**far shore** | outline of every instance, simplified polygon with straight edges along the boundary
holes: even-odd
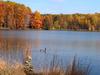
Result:
[[[64,30],[66,29],[59,30],[55,30],[57,29],[53,30],[54,29],[51,30],[38,29],[28,29],[30,28],[22,29],[14,29],[2,28],[4,29],[0,29],[0,31],[69,31],[72,32],[70,31],[75,32],[100,32],[100,30],[88,31],[90,30],[80,29],[76,30],[68,29]]]

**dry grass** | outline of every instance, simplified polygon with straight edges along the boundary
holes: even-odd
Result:
[[[76,59],[76,58],[75,56],[71,64],[72,65],[67,66],[66,69],[67,70],[64,70],[60,62],[56,56],[54,56],[53,59],[49,65],[49,67],[48,67],[40,73],[35,73],[31,74],[25,73],[24,69],[22,64],[17,63],[14,65],[10,65],[5,62],[6,61],[0,60],[0,75],[89,75],[90,73],[90,65],[86,65],[82,66],[80,61]]]
[[[76,59],[76,58],[75,56],[71,64],[71,66],[70,64],[67,68],[66,66],[66,70],[63,69],[62,64],[59,63],[62,62],[57,60],[59,59],[55,56],[54,55],[52,62],[51,60],[50,67],[49,68],[45,68],[47,69],[43,71],[42,74],[43,75],[89,75],[91,70],[90,65],[91,64],[87,65],[81,65],[81,62],[80,61]]]
[[[47,69],[43,71],[43,75],[63,75],[64,71],[62,67],[61,62],[58,61],[60,61],[57,56],[53,56],[53,58],[51,62],[50,63],[48,68],[45,68]]]
[[[26,75],[24,72],[22,64],[17,63],[13,65],[8,64],[8,63],[3,60],[0,59],[0,75]]]
[[[66,70],[64,75],[89,75],[91,70],[90,65],[91,64],[85,65],[84,66],[80,64],[82,63],[80,61],[76,59],[76,58],[75,56],[71,64],[71,65],[68,66]]]

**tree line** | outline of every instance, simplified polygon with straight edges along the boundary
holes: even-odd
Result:
[[[80,13],[72,14],[42,14],[39,12],[38,11],[32,12],[30,8],[22,4],[17,3],[9,1],[0,1],[0,29],[36,29],[51,30],[74,30],[78,31],[78,30],[82,31],[80,30],[87,31],[100,31],[100,13],[90,14],[78,14]]]
[[[81,14],[78,13],[74,14],[61,14],[55,15],[57,14],[53,15],[49,14],[45,15],[44,14],[43,25],[44,28],[42,29],[53,30],[73,30],[80,31],[78,30],[83,31],[81,30],[86,31],[100,31],[100,13],[90,14]]]

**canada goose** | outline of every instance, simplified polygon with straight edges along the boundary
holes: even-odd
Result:
[[[46,48],[44,49],[40,49],[40,52],[42,52],[46,53]]]

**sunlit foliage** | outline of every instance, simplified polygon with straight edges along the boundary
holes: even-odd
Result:
[[[78,14],[80,13],[72,14],[42,14],[38,11],[32,12],[30,8],[25,6],[25,5],[9,1],[0,1],[0,29],[37,29],[52,30],[68,30],[83,31],[100,31],[100,13],[90,14]]]

